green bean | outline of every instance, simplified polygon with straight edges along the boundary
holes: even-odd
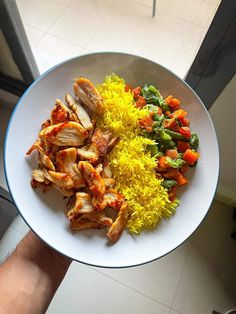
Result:
[[[196,133],[194,133],[191,135],[190,142],[190,147],[195,150],[197,150],[197,149],[199,145],[199,141],[198,137]]]
[[[185,141],[189,141],[190,140],[186,138],[179,133],[172,131],[168,129],[165,129],[165,132],[173,139]]]

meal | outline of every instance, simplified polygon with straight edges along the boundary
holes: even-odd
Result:
[[[108,228],[107,236],[111,242],[117,242],[126,227],[130,233],[138,235],[144,230],[151,230],[155,228],[162,218],[169,218],[174,212],[179,203],[176,197],[177,188],[188,183],[186,173],[189,167],[196,167],[199,156],[197,150],[199,142],[197,134],[191,133],[186,111],[181,108],[179,100],[171,95],[164,99],[159,92],[152,84],[134,88],[129,85],[119,76],[112,74],[106,78],[102,84],[96,87],[88,79],[81,77],[75,80],[73,87],[75,97],[65,94],[65,102],[57,99],[49,119],[43,123],[37,139],[27,153],[27,157],[34,151],[38,151],[38,167],[32,171],[32,179],[31,184],[33,188],[41,187],[46,191],[51,188],[59,190],[64,197],[68,197],[68,209],[67,216],[70,222],[71,230],[76,231],[92,228]]]

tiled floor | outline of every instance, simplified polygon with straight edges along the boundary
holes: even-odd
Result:
[[[221,0],[157,0],[156,17],[152,19],[152,0],[43,0],[39,1],[29,0],[18,0],[18,4],[25,28],[41,73],[60,61],[84,53],[95,51],[122,51],[137,54],[151,59],[169,68],[181,77],[185,75],[191,64]]]
[[[100,269],[73,263],[63,283],[57,292],[47,312],[48,314],[103,313],[131,313],[184,314],[208,314],[215,310],[222,312],[236,307],[236,273],[235,264],[236,256],[235,243],[229,235],[233,228],[232,209],[215,201],[206,219],[191,239],[169,255],[153,263],[137,268],[118,270]],[[147,57],[169,68],[181,77],[184,77],[193,60],[221,0],[158,0],[156,17],[152,18],[152,0],[39,0],[17,0],[27,35],[41,73],[57,63],[79,54],[93,51],[112,50],[128,52]],[[0,262],[4,259],[29,229],[18,215],[0,243]]]

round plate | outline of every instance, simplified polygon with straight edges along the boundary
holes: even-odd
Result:
[[[165,68],[149,60],[136,56],[127,54],[107,52],[83,55],[67,61],[54,67],[37,79],[28,89],[18,102],[10,120],[6,136],[4,157],[5,171],[9,189],[16,205],[23,218],[34,232],[51,247],[75,260],[88,264],[103,267],[127,267],[143,264],[159,258],[173,250],[186,240],[197,228],[207,213],[215,193],[219,170],[219,156],[217,140],[213,124],[207,111],[201,101],[191,88],[182,80]],[[115,245],[110,245],[105,234],[105,230],[88,230],[75,233],[70,231],[68,220],[65,215],[66,201],[56,190],[45,193],[32,189],[30,183],[32,169],[37,167],[36,153],[28,158],[24,155],[37,137],[42,122],[48,118],[57,98],[63,99],[66,92],[73,93],[72,88],[73,80],[80,75],[86,77],[96,84],[102,82],[106,76],[114,72],[123,77],[126,81],[135,86],[151,83],[157,87],[164,97],[171,94],[180,99],[183,107],[188,112],[188,116],[191,122],[191,129],[199,135],[200,143],[199,151],[201,156],[197,167],[191,170],[191,179],[189,185],[182,189],[181,195],[179,195],[181,203],[176,212],[170,219],[162,221],[154,232],[145,232],[136,238],[125,232]]]

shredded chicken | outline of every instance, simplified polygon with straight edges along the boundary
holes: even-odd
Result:
[[[74,99],[71,95],[67,94],[65,96],[65,100],[67,103],[69,107],[77,116],[79,120],[83,127],[87,130],[91,130],[93,127],[93,125],[87,112],[83,107],[84,106],[80,105],[78,101]]]
[[[112,242],[116,242],[119,238],[126,225],[128,215],[127,206],[125,202],[124,196],[115,189],[115,182],[108,162],[107,161],[107,156],[119,141],[119,137],[113,137],[111,132],[107,130],[106,131],[96,128],[96,120],[104,111],[103,101],[96,87],[89,80],[81,78],[76,80],[73,86],[77,100],[67,93],[65,96],[65,103],[57,99],[50,116],[42,125],[37,139],[26,153],[27,157],[36,149],[38,153],[38,169],[33,169],[31,184],[33,188],[42,188],[44,192],[52,188],[56,189],[65,197],[70,198],[67,204],[68,211],[67,216],[70,222],[70,226],[72,230],[76,231],[93,228],[110,228],[107,235]],[[118,215],[115,221],[106,215],[106,208],[113,208]]]
[[[77,152],[75,147],[71,147],[73,148],[70,148],[58,151],[56,155],[56,160],[57,170],[68,174],[74,182],[75,189],[76,188],[81,188],[86,186],[83,178],[77,166],[76,159],[77,161]]]
[[[91,192],[97,197],[101,197],[104,195],[105,191],[105,185],[103,180],[101,177],[91,164],[87,162],[81,161],[80,160],[78,167]]]
[[[55,124],[44,129],[39,133],[39,138],[46,140],[50,143],[59,146],[78,146],[82,145],[84,141],[87,137],[88,133],[79,123],[70,121],[68,122]]]
[[[100,94],[96,88],[92,83],[91,81],[85,78],[81,77],[82,78],[77,79],[73,85],[75,95],[79,97],[86,106],[93,112],[97,114],[101,114],[104,112],[104,108],[102,99]]]
[[[107,235],[111,242],[117,242],[126,226],[129,214],[127,206],[128,207],[127,203],[124,203],[120,209],[118,216],[111,226],[107,234]]]
[[[80,214],[86,214],[91,213],[95,211],[95,209],[92,204],[92,198],[90,194],[83,192],[77,192],[76,195],[76,201],[74,206],[67,214],[67,216],[70,220]]]

